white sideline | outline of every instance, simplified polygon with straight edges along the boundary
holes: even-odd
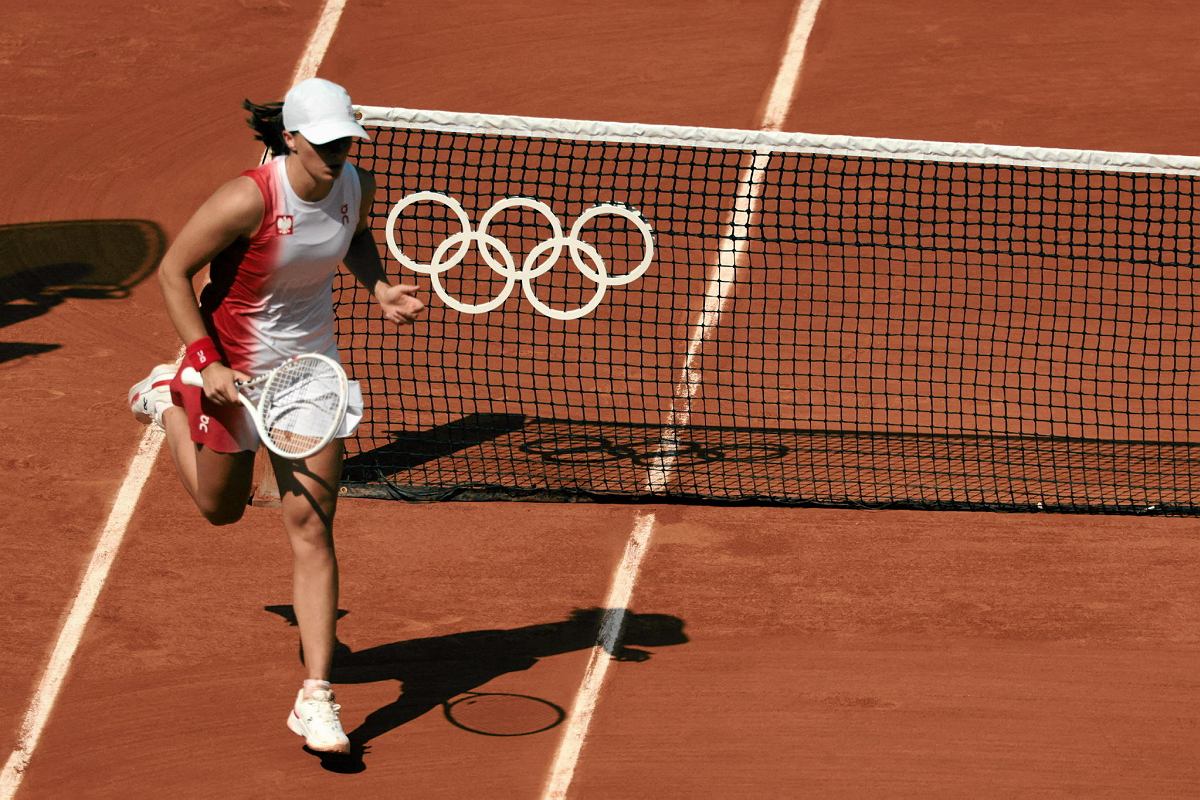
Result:
[[[605,616],[568,719],[543,795],[543,800],[566,800],[607,671],[617,647],[642,560],[650,545],[656,516],[639,512],[605,604]],[[659,447],[659,452],[674,453],[675,430],[688,425],[691,399],[701,384],[702,376],[695,363],[708,334],[716,328],[725,309],[745,249],[746,231],[758,206],[769,153],[755,152],[749,165],[743,169],[730,221],[725,226],[715,263],[711,266],[702,310],[690,336],[687,354],[674,394],[674,401]],[[764,129],[778,130],[788,113],[802,65],[805,50],[821,0],[802,0],[796,11],[785,52],[773,83],[760,124]],[[645,487],[656,492],[668,486],[676,456],[668,455],[650,472]]]
[[[635,518],[634,527],[614,576],[605,605],[599,634],[568,717],[570,721],[563,735],[543,798],[550,800],[563,800],[569,788],[611,659],[611,655],[616,653],[624,623],[625,611],[630,601],[642,559],[649,545],[655,522],[655,514],[639,513]]]
[[[114,503],[41,679],[30,701],[20,727],[16,746],[0,772],[0,800],[12,800],[19,787],[52,711],[82,636],[124,537],[129,522],[164,441],[163,432],[153,424],[147,427],[116,496]],[[315,75],[334,34],[347,0],[327,0],[293,76],[293,83]]]
[[[293,74],[292,84],[315,76],[322,62],[334,35],[345,7],[347,0],[326,0],[317,23],[307,43],[302,56]]]
[[[155,425],[148,425],[113,504],[112,509],[92,556],[39,684],[30,702],[20,728],[17,744],[0,774],[0,799],[9,800],[15,793],[39,741],[111,566],[118,552],[129,521],[164,440],[163,432]]]

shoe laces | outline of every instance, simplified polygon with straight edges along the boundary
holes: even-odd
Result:
[[[327,690],[317,690],[304,700],[312,716],[327,725],[340,725],[339,714],[341,705],[333,701],[333,693]]]

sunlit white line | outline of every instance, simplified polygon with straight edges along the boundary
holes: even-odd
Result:
[[[163,432],[154,424],[148,426],[115,499],[113,507],[90,561],[41,679],[29,703],[19,731],[17,744],[0,773],[0,800],[12,800],[19,787],[52,711],[98,597],[104,586],[110,568],[121,546],[127,527],[164,440]],[[332,39],[347,0],[327,0],[316,26],[296,67],[292,83],[315,75]]]
[[[692,400],[703,381],[697,360],[708,335],[719,326],[745,253],[749,229],[757,212],[763,189],[763,180],[770,156],[769,151],[754,152],[750,164],[741,171],[735,202],[707,280],[703,308],[690,335],[684,366],[675,387],[673,404],[657,452],[665,454],[649,473],[643,487],[655,493],[666,488],[674,471],[677,431],[689,423]],[[597,644],[593,649],[551,769],[542,800],[566,800],[611,659],[608,654],[615,652],[643,557],[650,544],[655,522],[654,514],[638,514],[611,588]],[[785,53],[775,77],[760,127],[776,130],[787,115],[820,0],[803,0],[797,10]]]
[[[292,84],[315,76],[322,62],[334,35],[345,7],[347,0],[326,0],[317,23],[308,41],[304,52],[296,67],[293,77]]]
[[[67,617],[60,631],[48,663],[26,711],[19,732],[16,746],[0,773],[0,799],[9,800],[15,794],[47,723],[85,629],[121,544],[129,521],[135,509],[145,483],[151,472],[164,439],[161,429],[154,425],[148,425],[115,498],[112,509],[89,562]]]
[[[616,653],[641,562],[649,546],[655,522],[655,514],[639,513],[635,519],[633,530],[615,574],[607,599],[596,646],[592,650],[581,685],[569,714],[567,726],[559,745],[543,796],[547,800],[563,800],[570,785],[612,656]]]
[[[750,164],[741,170],[731,217],[722,232],[715,263],[710,268],[705,291],[703,309],[691,332],[685,360],[657,452],[661,454],[656,463],[649,471],[644,488],[656,494],[667,488],[676,462],[678,432],[690,423],[692,401],[702,384],[703,376],[699,366],[699,355],[711,332],[717,329],[725,311],[745,255],[750,227],[758,211],[763,189],[763,181],[770,158],[770,151],[763,150],[753,153]],[[770,91],[760,127],[766,130],[779,130],[789,111],[802,66],[806,48],[821,0],[803,0],[797,8],[787,46]]]
[[[802,0],[796,11],[787,47],[774,81],[760,125],[762,130],[779,131],[790,109],[794,93],[800,77],[810,35],[822,0]]]
[[[750,225],[759,208],[763,186],[763,178],[770,159],[770,152],[759,152],[752,155],[750,165],[741,170],[732,217],[723,229],[715,263],[710,268],[705,291],[703,308],[690,334],[688,346],[680,377],[675,386],[673,402],[656,452],[661,454],[649,471],[643,489],[657,495],[667,488],[674,470],[678,449],[678,433],[689,425],[692,400],[701,387],[703,376],[699,366],[700,354],[709,334],[719,326],[745,255]]]

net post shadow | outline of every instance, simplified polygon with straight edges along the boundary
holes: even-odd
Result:
[[[159,224],[144,220],[115,219],[41,222],[0,226],[0,328],[18,324],[45,314],[68,299],[123,299],[153,271],[165,252],[166,236]],[[0,363],[57,349],[57,344],[3,341],[0,345]]]
[[[473,413],[434,428],[421,431],[390,431],[391,441],[374,449],[358,453],[345,459],[342,480],[343,484],[364,483],[391,483],[390,479],[392,475],[504,437],[522,430],[526,422],[524,415],[500,413]]]

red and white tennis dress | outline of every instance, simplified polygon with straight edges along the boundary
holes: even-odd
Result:
[[[201,292],[200,309],[207,329],[230,367],[255,377],[293,356],[314,352],[339,360],[334,333],[332,286],[337,267],[346,254],[358,223],[361,198],[361,183],[355,168],[347,162],[328,195],[318,202],[303,201],[289,185],[283,155],[257,168],[243,173],[257,184],[265,205],[262,224],[250,240],[239,240],[212,259],[209,283]],[[171,385],[173,401],[187,410],[193,440],[221,453],[257,449],[260,440],[247,411],[241,406],[216,406],[208,401],[200,388],[184,386],[178,375]],[[361,418],[362,403],[358,385],[352,381],[347,417],[339,436],[349,436]]]

